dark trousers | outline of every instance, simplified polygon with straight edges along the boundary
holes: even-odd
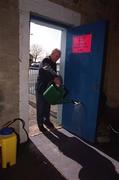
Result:
[[[43,95],[38,92],[38,90],[36,90],[36,107],[37,117],[37,121],[38,125],[42,125],[44,121],[45,122],[49,122],[50,120],[50,104],[48,103],[47,102],[43,96]]]

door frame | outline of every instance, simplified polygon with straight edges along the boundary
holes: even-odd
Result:
[[[30,22],[36,23],[36,24],[52,28],[53,29],[60,30],[61,32],[61,51],[60,66],[60,74],[62,77],[64,81],[65,61],[66,45],[66,35],[67,29],[69,26],[59,23],[49,20],[45,19],[40,16],[33,15],[31,14],[30,18]],[[62,123],[62,105],[58,105],[58,107],[57,118],[61,125]]]
[[[30,17],[31,13],[35,13],[39,16],[47,18],[45,19],[55,20],[55,22],[59,22],[67,25],[71,25],[75,26],[80,25],[81,20],[81,16],[80,13],[71,10],[63,7],[63,6],[58,5],[47,0],[44,1],[40,0],[39,1],[33,0],[19,0],[19,117],[22,118],[25,122],[25,127],[28,132],[29,126],[28,116],[29,108],[28,99],[29,101],[28,94],[28,77],[29,57],[29,31],[29,27]],[[22,129],[22,127],[20,123],[19,126],[19,130],[20,138],[21,142],[26,142],[27,138]],[[59,11],[61,15],[59,17]]]

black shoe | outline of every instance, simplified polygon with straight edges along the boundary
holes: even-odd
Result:
[[[42,132],[46,132],[47,131],[46,128],[45,129],[43,125],[38,125],[40,131]]]
[[[49,122],[51,121],[46,122],[48,121],[44,122],[44,123],[48,129],[54,129],[55,128],[53,124],[54,123]]]

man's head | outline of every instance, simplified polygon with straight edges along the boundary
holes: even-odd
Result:
[[[58,49],[54,49],[51,53],[50,58],[51,56],[52,61],[55,62],[59,59],[61,55],[61,51]]]

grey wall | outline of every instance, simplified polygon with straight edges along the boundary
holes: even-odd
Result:
[[[17,117],[18,117],[19,113],[19,58],[18,60],[19,54],[19,22],[18,5],[18,1],[16,0],[0,0],[0,125],[10,120],[12,120]],[[18,124],[14,125],[17,126],[17,125]]]

